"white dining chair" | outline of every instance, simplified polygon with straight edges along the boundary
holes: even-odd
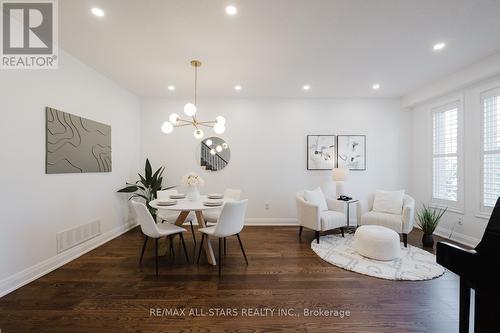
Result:
[[[180,213],[178,212],[168,211],[162,210],[158,210],[157,216],[162,222],[175,223]],[[178,194],[178,191],[175,189],[165,190],[157,191],[157,199],[169,199],[171,194]],[[192,236],[193,238],[194,244],[196,247],[196,238],[193,223],[195,216],[191,211],[185,221],[189,222],[191,227]],[[172,244],[171,248],[174,246]]]
[[[242,201],[226,202],[224,205],[216,225],[198,229],[202,234],[202,239],[200,245],[197,262],[199,262],[203,245],[204,237],[217,237],[219,240],[219,276],[221,275],[222,259],[222,246],[221,240],[227,237],[235,235],[237,236],[241,250],[248,266],[248,262],[239,233],[240,233],[244,225],[244,221],[248,200],[240,200]]]
[[[203,213],[204,220],[206,221],[207,225],[212,226],[210,225],[215,225],[220,215],[221,211],[221,209],[212,209],[204,212]],[[224,199],[228,199],[236,201],[240,200],[241,196],[241,190],[237,189],[226,189],[224,192]],[[224,255],[226,252],[226,241],[224,238]]]
[[[220,215],[222,209],[211,209],[211,210],[204,211],[203,216],[208,225],[212,225],[216,223]],[[241,190],[235,189],[226,189],[224,192],[224,199],[228,199],[236,201],[240,200],[241,194]]]
[[[132,201],[131,203],[142,231],[145,236],[145,240],[142,249],[139,264],[141,264],[148,239],[151,238],[155,239],[155,263],[156,277],[158,277],[158,239],[164,237],[179,234],[183,246],[186,259],[189,265],[189,259],[187,251],[182,233],[186,231],[186,229],[169,223],[165,224],[157,224],[154,220],[144,203]]]

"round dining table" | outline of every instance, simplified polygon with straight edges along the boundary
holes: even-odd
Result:
[[[159,205],[156,199],[148,204],[153,208],[159,210],[180,212],[175,224],[178,226],[182,226],[190,212],[195,212],[198,223],[198,225],[203,228],[207,227],[202,213],[204,210],[221,209],[222,206],[208,206],[203,203],[209,199],[206,195],[200,195],[199,199],[195,201],[191,201],[187,199],[176,199],[177,203],[174,205]],[[203,245],[207,257],[208,263],[212,265],[217,265],[209,237],[204,237]],[[231,201],[231,199],[220,199],[224,202]]]

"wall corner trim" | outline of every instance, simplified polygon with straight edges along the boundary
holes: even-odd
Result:
[[[137,226],[137,224],[123,224],[112,229],[86,242],[34,265],[12,275],[7,277],[0,281],[0,298],[29,283],[45,275],[54,270],[75,259],[96,248],[121,235]]]
[[[434,234],[441,237],[460,243],[473,248],[480,242],[480,239],[456,232],[454,231],[451,238],[449,238],[451,230],[444,228],[438,226],[435,231]]]

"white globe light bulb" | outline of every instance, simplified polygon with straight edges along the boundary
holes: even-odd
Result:
[[[195,115],[197,110],[195,105],[191,103],[187,103],[184,107],[184,113],[188,116],[193,116]]]
[[[197,139],[202,139],[204,135],[204,132],[200,129],[196,129],[194,132],[194,137]]]
[[[172,132],[174,128],[171,122],[165,121],[161,127],[162,132],[166,134],[172,133]]]
[[[172,113],[169,117],[169,121],[173,124],[177,124],[179,121],[179,115],[176,113]]]
[[[216,153],[215,149],[211,149],[210,152],[211,155],[215,155]]]
[[[211,139],[208,139],[205,141],[206,145],[210,147],[212,144],[213,143]]]
[[[225,141],[222,145],[223,149],[227,149],[228,147],[228,145]]]
[[[220,124],[225,125],[226,121],[224,117],[222,116],[217,116],[216,118],[216,122]]]
[[[219,123],[215,124],[213,128],[215,133],[220,134],[221,134],[225,132],[225,126],[223,124]]]
[[[221,152],[223,150],[222,146],[218,145],[216,148],[217,153],[218,152]]]

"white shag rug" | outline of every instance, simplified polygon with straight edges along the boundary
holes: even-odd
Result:
[[[311,247],[316,254],[324,260],[336,266],[359,273],[379,278],[393,280],[429,280],[441,276],[445,271],[443,267],[436,263],[436,258],[433,254],[408,244],[406,249],[401,242],[401,257],[391,261],[380,261],[368,258],[358,254],[352,245],[354,239],[353,234],[346,234],[344,239],[341,235],[332,235],[322,236],[318,245],[315,240],[311,243]]]

